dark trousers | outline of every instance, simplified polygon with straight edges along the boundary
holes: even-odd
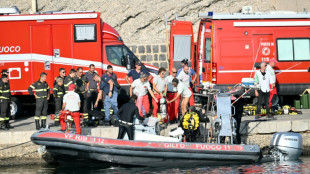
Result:
[[[96,101],[98,95],[98,91],[96,90],[90,90],[90,92],[87,91],[87,109],[88,111],[92,110],[91,108],[93,107],[93,110],[97,110],[98,109],[94,107],[94,105]]]
[[[55,114],[60,114],[58,113],[62,110],[63,98],[55,98]]]
[[[123,139],[125,135],[126,131],[127,132],[129,140],[133,140],[133,136],[134,132],[133,130],[133,126],[124,126],[120,125],[119,128],[118,138],[116,139]]]
[[[35,120],[39,120],[41,116],[41,119],[46,120],[48,108],[48,103],[47,98],[37,98],[36,101],[35,119]]]
[[[81,101],[81,108],[80,112],[83,113],[87,113],[88,112],[87,105],[87,101],[86,92],[84,93],[78,93]]]
[[[1,115],[0,117],[5,120],[8,120],[10,116],[10,100],[8,99],[3,99],[0,101],[1,103]]]
[[[267,114],[270,114],[270,110],[269,103],[270,92],[265,92],[267,93],[260,91],[262,90],[258,90],[259,95],[258,98],[257,109],[256,113],[259,114],[261,113],[261,107],[264,103],[266,107],[266,109]]]

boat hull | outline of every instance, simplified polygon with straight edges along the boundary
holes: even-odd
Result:
[[[192,165],[190,166],[201,165],[212,165],[235,164],[253,163],[258,161],[261,155],[259,146],[255,145],[239,145],[217,144],[205,143],[161,142],[139,141],[120,140],[71,134],[48,130],[49,131],[41,131],[33,134],[31,140],[36,144],[46,146],[47,151],[57,160],[65,157],[71,157],[74,159],[87,159],[117,164],[141,166],[160,166],[164,165],[175,166]]]

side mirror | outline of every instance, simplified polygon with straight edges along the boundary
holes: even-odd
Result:
[[[131,70],[132,68],[131,63],[131,59],[132,59],[130,55],[128,53],[126,56],[126,62],[125,60],[126,64],[126,68],[127,70]]]
[[[205,68],[203,66],[202,68],[202,72],[205,72]]]

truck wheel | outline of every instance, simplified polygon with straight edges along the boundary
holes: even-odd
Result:
[[[19,116],[20,116],[21,112],[21,105],[17,98],[13,97],[11,99],[10,109],[11,119],[14,120]]]

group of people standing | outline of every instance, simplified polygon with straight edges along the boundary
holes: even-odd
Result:
[[[262,62],[260,66],[260,69],[255,72],[255,85],[256,83],[258,87],[259,88],[255,90],[255,96],[258,98],[257,107],[255,119],[259,119],[259,115],[261,114],[261,108],[263,104],[265,104],[267,116],[269,118],[273,118],[273,117],[270,113],[270,108],[272,105],[272,100],[273,96],[277,94],[276,83],[276,76],[274,68],[277,62],[274,58],[270,60],[268,65],[266,62]]]
[[[178,120],[179,106],[181,100],[181,105],[182,115],[186,114],[188,103],[190,106],[194,105],[194,101],[192,89],[190,84],[195,82],[197,76],[194,70],[188,66],[188,60],[184,59],[181,63],[182,63],[182,68],[177,71],[175,68],[172,68],[169,76],[166,77],[166,68],[159,68],[158,75],[154,77],[152,85],[149,83],[150,79],[149,73],[141,70],[141,63],[138,62],[136,65],[136,69],[129,72],[125,78],[127,82],[131,85],[129,90],[130,96],[135,95],[137,96],[137,100],[136,104],[139,110],[139,115],[151,115],[157,118],[159,105],[159,100],[163,97],[165,97],[167,102],[167,111],[169,119],[164,120],[166,121],[175,122]],[[149,97],[148,93],[152,98],[153,111],[154,112],[150,113],[150,106]],[[128,77],[132,77],[133,82],[131,84]]]
[[[55,115],[58,115],[61,110],[67,109],[74,106],[69,105],[65,102],[67,101],[65,95],[67,95],[68,100],[73,99],[78,102],[80,102],[78,110],[76,108],[70,111],[75,112],[80,111],[83,115],[84,122],[88,120],[88,111],[96,108],[95,103],[98,95],[97,84],[93,77],[95,73],[95,67],[92,63],[87,71],[84,76],[82,67],[78,67],[77,69],[71,69],[66,77],[66,72],[64,68],[59,68],[59,76],[55,79],[53,91],[53,95],[55,102]],[[34,95],[36,100],[36,108],[34,117],[37,130],[46,127],[46,120],[48,112],[48,101],[50,97],[50,90],[49,86],[46,81],[48,75],[44,72],[42,72],[38,81],[35,82],[29,86],[28,91],[30,95]],[[59,117],[55,116],[55,124],[59,126]],[[73,91],[79,95],[71,94],[70,91]],[[73,121],[72,119],[68,121]],[[39,123],[41,119],[41,124]]]
[[[55,78],[54,86],[52,94],[55,102],[55,124],[59,126],[59,114],[61,110],[68,110],[72,112],[79,112],[83,114],[83,123],[88,121],[88,114],[90,110],[96,110],[99,102],[104,97],[105,126],[110,124],[110,116],[113,112],[117,121],[122,114],[117,111],[119,110],[117,98],[121,87],[118,82],[117,75],[113,73],[113,67],[109,64],[105,73],[100,77],[95,71],[95,66],[91,64],[88,71],[84,74],[83,68],[71,69],[67,76],[64,68],[59,68],[59,76]],[[178,120],[179,107],[180,101],[183,116],[187,109],[188,104],[193,105],[194,102],[192,90],[190,84],[195,82],[197,75],[188,65],[188,59],[182,60],[182,68],[177,71],[175,68],[171,69],[170,75],[166,77],[166,68],[159,68],[158,75],[154,77],[152,87],[150,82],[152,77],[146,69],[142,69],[142,62],[135,62],[135,69],[130,71],[125,78],[130,86],[129,93],[133,102],[137,106],[140,118],[145,115],[157,117],[159,105],[159,101],[162,97],[166,97],[168,118],[165,122],[169,121],[174,122]],[[47,82],[47,74],[42,72],[38,81],[35,82],[29,86],[28,91],[30,95],[34,95],[36,102],[35,116],[34,117],[36,129],[45,128],[48,111],[48,102],[51,94],[49,86]],[[10,103],[9,98],[10,93],[8,79],[8,75],[3,72],[0,84],[1,113],[0,122],[5,127],[10,128],[9,121],[9,108]],[[153,112],[150,114],[150,103],[153,107]],[[149,100],[149,94],[152,98],[152,101]],[[133,113],[135,113],[135,108],[133,108]],[[112,113],[110,109],[114,110]],[[68,121],[73,121],[73,119]]]

